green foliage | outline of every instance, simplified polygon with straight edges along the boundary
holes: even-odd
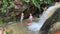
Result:
[[[6,34],[11,34],[8,32],[6,32]]]
[[[13,1],[11,1],[9,2],[11,7],[14,7],[15,5]]]
[[[35,0],[31,0],[32,2],[36,7],[40,9],[40,4]]]
[[[2,12],[4,12],[5,14],[7,7],[8,3],[7,0],[5,0],[3,1],[3,5]]]
[[[3,4],[2,11],[4,13],[6,13],[8,5],[12,7],[14,6],[14,2],[11,0],[12,1],[4,0],[3,0]]]
[[[51,3],[51,0],[46,1],[49,3]]]
[[[52,0],[22,0],[28,3],[31,1],[32,1],[33,4],[39,9],[40,9],[42,3],[43,4],[49,4],[54,1]]]
[[[40,9],[40,4],[35,0],[31,0],[34,5],[38,8]],[[31,1],[29,0],[22,0],[28,3]]]
[[[22,0],[28,3],[29,2],[31,1],[29,0]]]
[[[2,26],[3,22],[0,18],[0,26],[1,24]]]

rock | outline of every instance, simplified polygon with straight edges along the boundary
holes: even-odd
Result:
[[[57,32],[60,32],[60,22],[56,22],[58,23],[54,23],[52,27],[50,29],[48,33],[51,34],[53,34]]]

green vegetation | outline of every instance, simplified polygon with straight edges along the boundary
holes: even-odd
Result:
[[[39,15],[44,11],[42,9],[43,9],[43,7],[45,7],[46,3],[47,5],[50,5],[50,4],[54,3],[54,0],[0,0],[0,25],[3,25],[5,23],[5,24],[9,24],[9,22],[12,22],[12,21],[20,21],[20,17],[22,12],[24,13],[24,18],[28,18],[30,13],[32,13],[33,14],[33,16],[35,16],[38,15],[38,13],[39,13]],[[20,30],[19,31],[22,31],[23,30],[24,31],[25,31],[23,27],[22,28],[20,27],[21,25],[19,25],[17,24],[17,26],[16,25],[14,25],[10,27],[8,26],[10,28],[12,27],[13,30],[15,28],[17,33],[18,32],[17,28],[22,30]],[[52,23],[52,21],[50,21],[50,19],[49,20],[50,22],[49,23],[46,22],[47,24],[47,26],[50,25],[50,23]],[[6,34],[11,34],[9,32],[6,32]],[[55,19],[55,21],[58,21]],[[24,24],[26,25],[24,21]],[[17,26],[19,26],[18,28]],[[48,29],[48,28],[46,28],[46,29]],[[37,12],[40,11],[40,12]],[[16,23],[14,22],[14,23]],[[46,26],[44,25],[44,26]],[[22,33],[24,33],[22,32]],[[42,12],[41,11],[42,11]],[[40,12],[41,12],[41,13]],[[56,17],[57,17],[57,16]],[[35,20],[36,20],[36,19]],[[20,23],[19,24],[20,24]],[[56,24],[57,25],[57,24]],[[60,25],[60,24],[59,24]],[[24,26],[25,27],[25,26]],[[45,29],[45,28],[44,28]],[[47,31],[47,30],[46,30]],[[28,31],[27,31],[28,32]],[[50,32],[49,33],[50,33]]]
[[[38,8],[40,9],[42,3],[43,4],[50,4],[50,3],[54,1],[52,0],[31,0],[31,1],[29,0],[22,0],[28,3],[32,1],[32,3]]]
[[[5,13],[7,12],[7,9],[9,6],[12,7],[14,6],[14,4],[13,0],[3,0],[3,3],[2,12]]]
[[[40,8],[44,7],[40,5],[48,4],[52,4],[50,3],[55,1],[51,0],[0,0],[0,16],[2,19],[3,20],[9,22],[9,20],[12,21],[14,21],[20,18],[20,17],[21,12],[24,12],[25,16],[25,18],[28,18],[30,11],[34,16],[37,12],[36,13],[37,9],[38,11],[42,9]],[[35,10],[36,8],[36,11],[33,11]],[[2,22],[1,21],[1,23],[2,23]]]
[[[0,18],[0,26],[1,24],[2,26],[3,22]]]
[[[6,32],[6,34],[11,34],[8,32]]]

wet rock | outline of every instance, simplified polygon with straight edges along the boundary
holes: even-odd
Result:
[[[60,22],[58,22],[54,24],[53,25],[50,29],[48,33],[49,34],[53,34],[57,32],[60,32]]]

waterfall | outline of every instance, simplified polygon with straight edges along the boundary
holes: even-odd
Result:
[[[40,20],[36,23],[37,22],[32,22],[32,25],[27,27],[29,28],[28,29],[32,31],[36,31],[35,32],[39,31],[45,22],[50,16],[48,16],[49,14],[53,12],[54,13],[56,9],[60,7],[60,4],[56,6],[52,6],[48,8],[45,12],[46,13],[41,14],[43,15],[39,18]],[[54,11],[51,11],[52,10]]]
[[[47,17],[49,13],[50,14],[52,9],[56,8],[56,6],[52,6],[48,8],[45,13],[41,14],[43,15],[41,16],[39,21],[38,22],[38,23],[40,27],[40,30],[41,28],[45,22],[49,17]]]

